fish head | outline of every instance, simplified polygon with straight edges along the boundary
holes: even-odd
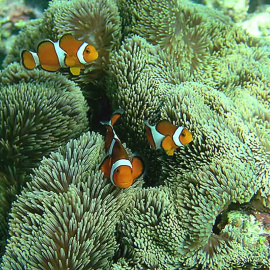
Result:
[[[189,143],[193,140],[193,137],[191,133],[188,129],[184,128],[181,133],[179,137],[180,142],[184,145],[188,144]]]
[[[98,53],[95,48],[95,47],[91,45],[87,45],[84,50],[83,53],[83,57],[86,62],[89,63],[97,59],[98,57]]]
[[[133,182],[132,171],[131,167],[123,165],[121,166],[120,166],[114,171],[113,176],[113,180],[116,186],[122,188],[127,188],[132,185]]]

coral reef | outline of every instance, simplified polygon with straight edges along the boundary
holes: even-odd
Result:
[[[5,57],[9,51],[13,43],[16,42],[16,38],[20,30],[23,29],[29,20],[39,18],[43,14],[37,10],[29,6],[24,5],[23,1],[19,1],[2,0],[0,3],[0,24],[1,28],[0,33],[0,66],[2,66],[2,61]]]
[[[48,7],[48,5],[50,1],[51,0],[42,0],[38,1],[32,0],[24,0],[24,3],[28,6],[33,7],[37,9],[43,10]]]
[[[269,5],[260,10],[259,10],[251,16],[248,17],[248,19],[243,21],[238,24],[244,29],[251,35],[255,37],[261,37],[267,39],[269,42],[270,24],[270,17],[269,12],[270,8]]]
[[[231,0],[227,1],[217,0],[194,0],[193,2],[204,4],[208,7],[218,10],[227,15],[243,29],[247,31],[251,36],[256,37],[260,37],[262,41],[264,39],[268,45],[269,43],[270,20],[269,13],[270,6],[269,5],[269,1],[259,0],[245,0],[237,1]]]
[[[234,22],[238,22],[244,20],[248,15],[248,11],[250,7],[250,1],[248,0],[235,1],[233,0],[226,1],[218,0],[203,0],[201,1],[196,1],[206,5],[209,7],[214,8],[220,10],[225,14],[231,17],[234,21]]]
[[[78,1],[57,0],[51,2],[42,19],[29,23],[26,29],[22,31],[4,63],[10,66],[1,73],[2,91],[0,97],[8,102],[0,117],[10,111],[10,122],[2,121],[1,133],[7,130],[6,137],[15,134],[19,139],[22,131],[18,128],[21,122],[12,122],[11,103],[16,108],[26,108],[25,104],[44,104],[40,111],[52,114],[51,102],[55,102],[61,116],[59,122],[47,123],[40,139],[37,132],[27,145],[16,144],[16,140],[1,144],[5,167],[0,175],[3,183],[7,183],[7,176],[15,183],[20,183],[34,167],[32,178],[13,204],[9,226],[10,237],[2,263],[2,269],[189,269],[230,270],[240,268],[266,269],[270,268],[269,225],[270,201],[269,159],[270,141],[269,111],[270,55],[262,41],[253,38],[233,23],[231,19],[220,12],[183,0],[120,0]],[[89,132],[70,142],[40,162],[41,158],[56,150],[55,146],[65,143],[60,139],[52,146],[53,141],[34,146],[47,138],[46,132],[60,134],[65,129],[65,141],[81,134],[87,129],[86,106],[80,90],[85,94],[90,91],[93,84],[107,98],[112,109],[122,108],[125,112],[115,128],[120,139],[134,152],[140,152],[149,168],[143,182],[140,178],[128,189],[120,190],[104,179],[99,167],[105,155],[103,139],[98,133]],[[72,33],[76,38],[93,44],[102,57],[95,64],[90,66],[76,80],[76,85],[65,77],[71,78],[66,72],[50,74],[43,71],[26,72],[11,62],[17,61],[20,48],[31,49],[42,28],[42,37],[57,40],[64,32]],[[176,150],[174,156],[169,156],[150,150],[145,134],[144,119],[154,125],[163,118],[178,126],[185,126],[193,135],[193,142]],[[29,115],[20,111],[17,120]],[[108,110],[101,101],[97,99],[96,103]],[[78,99],[78,103],[73,102],[75,95]],[[71,122],[72,129],[67,128]]]

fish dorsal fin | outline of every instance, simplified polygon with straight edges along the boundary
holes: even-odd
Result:
[[[76,55],[79,48],[83,42],[75,39],[74,38],[71,34],[65,34],[60,38],[59,43],[60,48],[61,48],[69,55]]]
[[[39,58],[40,64],[42,68],[48,71],[57,71],[60,67],[59,60],[56,52],[55,47],[53,42],[49,40],[45,40],[45,41],[40,42],[37,48],[37,53]]]
[[[108,154],[108,157],[107,155],[101,164],[100,168],[103,173],[104,173],[104,177],[106,178],[110,178],[111,164],[111,158]]]
[[[137,156],[134,156],[131,163],[132,165],[132,173],[133,179],[135,179],[139,177],[143,174],[144,170],[144,164],[141,158]]]
[[[70,71],[72,74],[72,75],[76,76],[80,75],[81,68],[76,66],[72,66],[74,67],[70,67]],[[68,63],[67,65],[69,66]]]
[[[124,112],[123,109],[120,108],[115,111],[114,112],[111,118],[111,125],[113,126],[115,123],[120,117],[123,113]]]
[[[176,126],[172,124],[167,120],[161,120],[156,126],[157,131],[164,135],[168,135],[173,136],[174,133],[177,128]]]
[[[113,143],[114,135],[113,129],[110,125],[106,125],[107,133],[106,131],[105,142],[105,150],[107,153],[110,149],[110,152],[113,152],[111,151],[113,150],[109,148],[114,147],[110,145]],[[110,154],[112,154],[110,153],[108,153]]]
[[[161,145],[163,149],[164,149],[168,156],[169,155],[173,155],[174,151],[176,148],[176,146],[171,136],[167,135],[169,136],[165,136],[165,138],[163,140]]]
[[[111,125],[113,126],[118,119],[119,119],[121,115],[119,114],[114,114],[111,118]]]
[[[117,140],[116,138],[114,145],[114,147],[112,151],[112,155],[114,162],[115,160],[124,159],[129,159],[128,155],[124,147],[118,138]]]

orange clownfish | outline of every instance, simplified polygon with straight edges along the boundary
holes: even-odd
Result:
[[[103,173],[105,178],[109,178],[114,185],[120,188],[127,188],[132,185],[134,180],[142,175],[144,170],[144,166],[140,157],[134,156],[131,162],[126,151],[118,137],[115,132],[113,128],[114,124],[123,112],[120,108],[113,113],[110,121],[106,122],[100,122],[106,127],[107,131],[105,139],[105,148],[107,155],[100,167]]]
[[[26,69],[33,69],[39,65],[46,71],[56,71],[60,68],[70,68],[70,72],[74,75],[79,75],[81,70],[86,65],[98,58],[98,53],[94,47],[85,42],[81,41],[75,40],[71,34],[66,34],[61,37],[59,41],[55,42],[49,40],[45,40],[39,43],[37,49],[37,53],[25,50],[23,50],[21,54],[22,64]]]
[[[147,121],[143,121],[145,122],[146,134],[148,140],[152,148],[152,149],[156,150],[161,148],[165,150],[166,154],[172,156],[177,148],[183,145],[185,145],[191,142],[193,138],[192,137],[192,133],[191,135],[190,131],[183,127],[178,127],[172,124],[168,121],[167,120],[163,120],[154,126],[150,125]]]

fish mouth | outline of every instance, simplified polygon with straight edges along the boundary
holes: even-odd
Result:
[[[128,184],[132,182],[133,181],[123,181],[122,184]]]
[[[130,181],[126,180],[128,181],[124,181],[120,184],[124,187],[128,187],[132,185],[133,184],[133,180]]]

